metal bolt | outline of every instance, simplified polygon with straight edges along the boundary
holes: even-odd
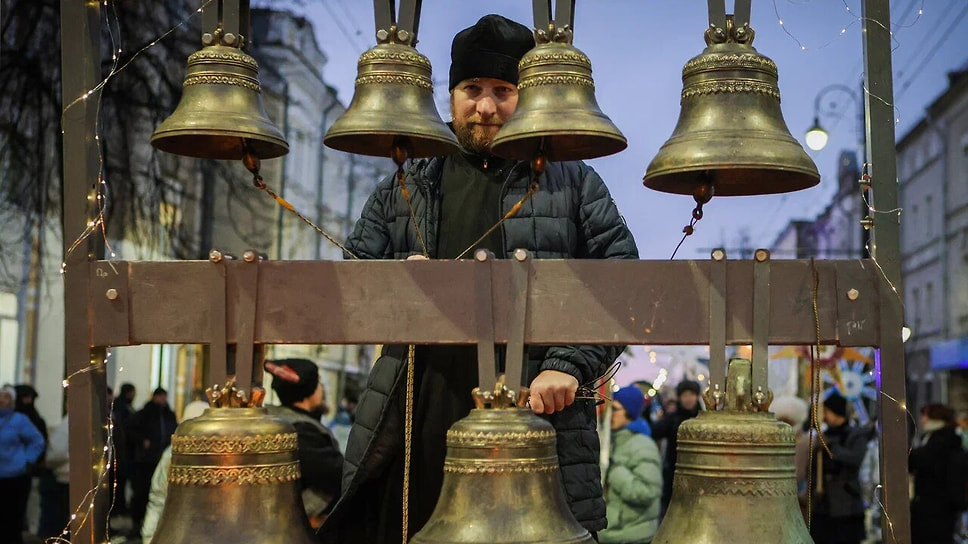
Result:
[[[757,262],[764,262],[770,259],[770,252],[765,249],[759,249],[754,252],[754,257]]]
[[[514,251],[514,258],[519,262],[525,262],[528,258],[528,251],[519,248]]]
[[[385,42],[389,37],[389,33],[388,31],[384,29],[379,29],[376,34],[377,40],[381,42]]]
[[[202,37],[202,41],[203,45],[208,46],[214,45],[215,43],[215,37],[213,34],[209,33],[204,33]]]
[[[858,300],[859,296],[859,292],[856,288],[852,288],[848,290],[847,294],[847,298],[852,301]]]
[[[246,250],[243,254],[243,260],[250,263],[255,261],[259,258],[256,252],[252,250]]]
[[[869,216],[866,217],[860,220],[860,224],[861,224],[864,230],[869,230],[873,227],[874,223],[873,219]]]
[[[725,250],[716,248],[712,251],[711,256],[714,261],[723,261],[726,257]]]
[[[106,290],[105,295],[108,300],[115,300],[118,298],[119,294],[117,290],[113,288],[110,288]]]
[[[231,33],[226,33],[223,38],[223,41],[228,45],[233,45],[235,44],[237,40],[237,36],[235,34]]]
[[[222,261],[224,257],[221,251],[216,249],[212,249],[209,254],[209,258],[211,262],[218,263]]]
[[[488,254],[487,250],[483,249],[478,249],[475,253],[475,259],[479,262],[486,262],[488,259]]]
[[[408,42],[411,36],[411,35],[408,31],[404,30],[398,30],[397,33],[397,37],[398,41],[404,43]]]

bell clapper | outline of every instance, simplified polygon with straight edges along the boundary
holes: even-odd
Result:
[[[710,201],[715,192],[710,173],[707,171],[701,174],[699,182],[693,193],[693,197],[696,203],[696,207],[692,211],[692,217],[689,223],[682,228],[683,236],[669,260],[673,260],[675,256],[687,237],[694,234],[695,226],[699,220],[703,218],[703,205]]]

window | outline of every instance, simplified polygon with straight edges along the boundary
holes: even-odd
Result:
[[[937,320],[934,311],[933,288],[933,282],[928,282],[925,287],[925,316],[924,320],[926,327],[931,328],[934,326]]]
[[[930,240],[934,235],[933,229],[934,221],[932,205],[932,196],[927,194],[925,204],[925,230],[927,239]]]

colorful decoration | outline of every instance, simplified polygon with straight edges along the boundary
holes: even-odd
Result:
[[[875,378],[872,372],[865,371],[865,363],[858,361],[850,361],[842,360],[837,363],[839,380],[835,380],[832,374],[828,372],[823,372],[824,390],[821,398],[826,399],[836,392],[845,398],[854,408],[854,412],[861,424],[867,424],[870,419],[864,398],[877,401],[877,392],[874,384]]]

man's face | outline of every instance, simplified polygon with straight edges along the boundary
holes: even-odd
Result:
[[[691,391],[683,391],[679,398],[679,402],[684,409],[688,411],[693,410],[697,407],[698,403],[698,396],[695,392]]]
[[[465,150],[480,153],[487,152],[493,139],[502,125],[513,113],[518,103],[518,91],[515,85],[505,81],[493,78],[471,78],[463,81],[456,86],[451,94],[451,111],[454,129],[459,142]]]
[[[167,404],[167,395],[165,394],[155,394],[152,398],[153,402],[158,405],[163,405]]]
[[[309,404],[308,412],[321,411],[325,414],[325,393],[322,384],[317,384],[317,388],[311,396],[306,399]]]

